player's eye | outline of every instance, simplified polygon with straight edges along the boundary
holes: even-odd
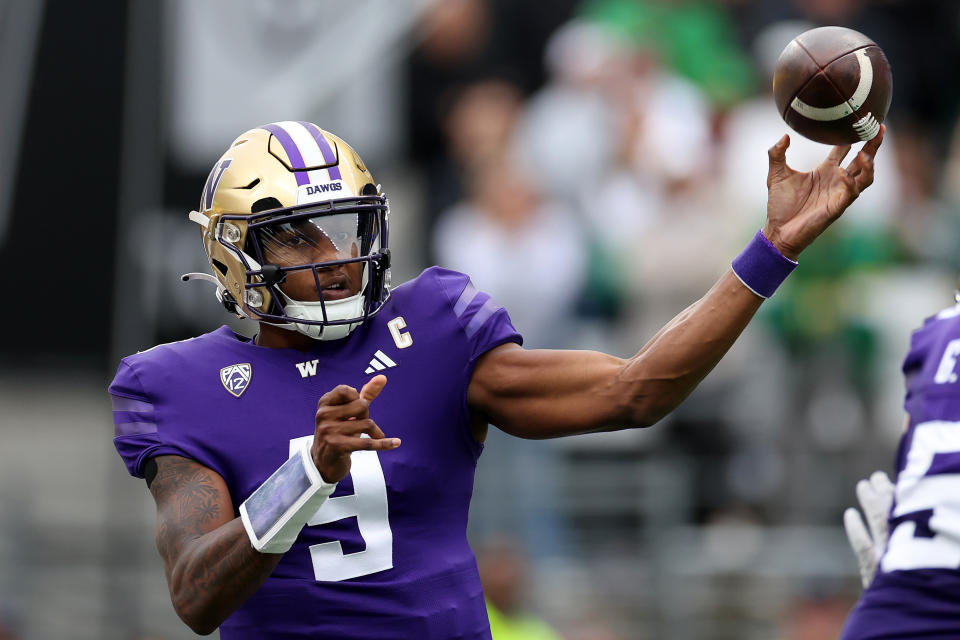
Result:
[[[276,235],[275,240],[280,244],[289,248],[301,248],[312,243],[309,237],[300,231],[293,229],[289,229],[281,232]]]

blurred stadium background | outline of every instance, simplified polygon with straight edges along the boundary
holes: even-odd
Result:
[[[679,410],[655,428],[542,443],[492,436],[480,464],[469,533],[491,578],[508,582],[505,598],[573,640],[834,638],[860,588],[840,523],[843,508],[854,503],[853,483],[878,467],[889,471],[902,419],[900,366],[911,328],[952,301],[960,263],[960,148],[958,135],[960,4],[953,0],[310,0],[0,0],[0,266],[9,307],[0,340],[0,639],[171,639],[192,637],[172,612],[153,538],[153,507],[145,484],[128,477],[113,448],[107,385],[124,354],[215,328],[229,319],[203,284],[180,284],[180,273],[205,269],[198,232],[187,220],[210,165],[238,132],[268,121],[311,119],[353,143],[391,196],[396,283],[434,262],[466,271],[507,308],[532,347],[599,348],[624,357],[633,354],[663,323],[703,293],[763,221],[767,148],[785,131],[769,95],[771,66],[786,41],[812,25],[839,24],[862,30],[884,48],[895,72],[888,138],[878,158],[877,183],[801,260],[801,267],[760,313],[733,351]],[[794,135],[787,161],[810,169],[827,151]],[[505,549],[514,572],[504,577],[495,571]]]

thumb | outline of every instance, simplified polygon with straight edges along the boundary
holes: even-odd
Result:
[[[868,526],[878,552],[883,553],[888,540],[888,519],[892,505],[895,488],[887,475],[882,471],[875,471],[867,481],[862,481],[867,486],[861,487],[858,483],[857,494],[867,519]]]
[[[858,511],[853,508],[848,508],[843,515],[843,523],[851,547],[856,557],[863,587],[866,588],[872,581],[877,569],[878,559],[875,554],[874,544]]]
[[[378,396],[385,386],[387,382],[386,376],[382,375],[377,375],[365,384],[360,391],[360,397],[370,403]]]
[[[786,177],[788,169],[785,155],[790,143],[789,135],[785,134],[778,142],[769,148],[768,153],[769,165],[767,183],[768,187]]]

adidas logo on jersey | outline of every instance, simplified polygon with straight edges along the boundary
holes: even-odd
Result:
[[[399,366],[392,359],[380,350],[377,350],[364,372],[368,374]],[[302,378],[312,377],[317,375],[319,359],[313,359],[313,360],[297,363],[295,365]]]
[[[397,366],[395,362],[380,350],[377,350],[374,355],[365,371],[365,374],[369,374]]]

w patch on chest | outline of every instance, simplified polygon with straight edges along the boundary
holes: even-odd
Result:
[[[240,397],[249,385],[252,375],[252,366],[248,363],[242,363],[226,366],[220,370],[220,379],[225,389],[231,394],[236,397]]]

